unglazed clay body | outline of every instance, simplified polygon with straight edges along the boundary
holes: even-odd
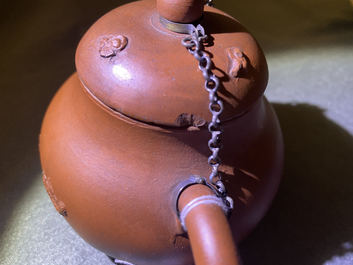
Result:
[[[175,210],[175,186],[192,175],[207,177],[211,173],[207,161],[209,154],[207,143],[210,136],[206,126],[211,117],[208,110],[208,94],[204,88],[204,80],[194,59],[180,43],[184,35],[168,31],[158,24],[158,13],[154,1],[147,0],[126,5],[112,11],[96,22],[83,38],[78,48],[76,58],[77,72],[72,75],[57,92],[46,113],[40,137],[40,150],[44,183],[56,208],[85,240],[108,255],[139,265],[191,265],[192,261],[189,242],[181,226]],[[276,116],[267,100],[262,95],[267,83],[267,67],[264,55],[255,40],[236,20],[214,8],[206,8],[204,14],[205,28],[212,37],[214,42],[205,48],[212,56],[216,73],[222,81],[220,96],[225,103],[225,111],[222,117],[223,134],[222,138],[223,148],[220,154],[222,161],[221,170],[228,193],[234,200],[234,211],[229,221],[235,240],[239,241],[250,232],[264,215],[276,192],[280,179],[283,160],[283,146],[281,132]],[[134,16],[134,23],[126,20]]]

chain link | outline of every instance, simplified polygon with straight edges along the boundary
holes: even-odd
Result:
[[[214,6],[213,0],[206,0],[206,1],[205,5],[210,6]]]
[[[211,134],[211,138],[208,142],[208,147],[212,153],[208,159],[208,163],[211,167],[212,171],[209,177],[209,181],[215,186],[218,194],[225,199],[228,206],[232,208],[233,202],[231,198],[227,196],[225,187],[221,179],[221,175],[219,171],[219,167],[221,163],[221,160],[219,156],[219,152],[221,148],[221,143],[220,138],[222,131],[221,125],[219,117],[223,111],[224,108],[222,100],[219,98],[217,93],[219,88],[220,83],[219,79],[212,71],[213,64],[209,55],[205,52],[203,43],[207,41],[208,36],[207,36],[203,27],[199,24],[196,28],[194,25],[188,36],[182,40],[182,45],[195,57],[198,62],[198,66],[202,73],[205,80],[205,88],[209,94],[209,109],[212,114],[212,119],[208,125],[208,129]]]

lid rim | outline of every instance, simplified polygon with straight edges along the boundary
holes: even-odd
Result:
[[[195,130],[190,130],[189,128],[194,126],[188,126],[168,125],[140,120],[136,118],[130,116],[106,104],[101,100],[89,89],[78,75],[78,78],[83,89],[92,101],[111,115],[122,120],[131,124],[140,126],[140,127],[157,130],[165,132],[178,131],[182,132],[184,131],[193,132],[204,131],[208,131],[207,126],[207,121],[206,125],[199,127]],[[239,114],[233,117],[221,121],[221,124],[225,126],[227,124],[247,114],[252,109],[250,108],[245,110]]]

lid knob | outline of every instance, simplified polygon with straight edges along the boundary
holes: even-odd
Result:
[[[203,13],[204,5],[205,0],[157,0],[157,9],[160,15],[166,19],[178,23],[190,23],[195,21],[201,18]]]

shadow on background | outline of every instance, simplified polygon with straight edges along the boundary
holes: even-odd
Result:
[[[90,1],[78,0],[46,1],[34,0],[32,1],[9,1],[0,8],[0,28],[2,57],[0,61],[0,121],[1,127],[0,136],[2,140],[0,152],[0,239],[17,203],[41,172],[38,153],[38,139],[41,121],[46,108],[57,89],[74,70],[74,53],[79,40],[87,28],[98,18],[111,9],[129,1]],[[344,252],[341,244],[353,239],[353,214],[351,210],[353,198],[352,177],[352,136],[326,118],[321,110],[313,106],[303,105],[292,106],[276,104],[275,107],[280,119],[284,134],[286,149],[285,176],[278,195],[269,213],[254,233],[242,244],[241,249],[245,264],[286,264],[320,264],[331,257]],[[217,7],[224,10],[241,21],[256,37],[267,53],[307,47],[338,45],[350,45],[353,38],[353,22],[352,9],[348,0],[327,0],[317,1],[299,0],[237,1],[215,0]]]
[[[276,52],[306,48],[326,47],[335,46],[353,46],[353,7],[349,0],[322,0],[318,1],[310,0],[276,0],[226,1],[214,0],[218,9],[222,9],[240,21],[246,28],[252,32],[266,53]]]
[[[265,264],[304,265],[321,265],[326,261],[337,255],[340,256],[349,251],[353,253],[353,213],[352,209],[353,195],[353,137],[346,131],[325,117],[324,111],[312,105],[302,104],[293,105],[287,104],[273,104],[278,116],[283,132],[285,147],[285,159],[284,176],[277,196],[269,212],[257,228],[240,246],[243,259],[245,265]]]

